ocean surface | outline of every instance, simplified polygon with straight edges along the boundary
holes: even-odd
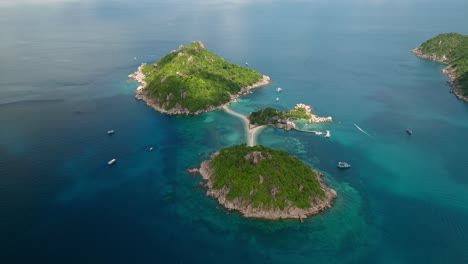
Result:
[[[441,73],[444,65],[415,57],[409,50],[442,31],[468,34],[468,2],[464,0],[334,0],[330,1],[228,0],[175,1],[45,0],[0,1],[0,258],[2,263],[382,263],[468,263],[468,106],[450,94],[446,76]],[[258,135],[258,144],[284,150],[325,173],[327,182],[337,191],[338,197],[333,208],[304,222],[288,220],[274,222],[244,219],[237,214],[224,211],[199,188],[200,178],[187,175],[185,169],[199,165],[213,150],[246,142],[241,121],[222,111],[187,117],[161,115],[133,97],[137,83],[126,78],[143,62],[151,63],[172,50],[194,40],[202,40],[207,48],[226,59],[241,65],[248,62],[251,67],[271,77],[271,84],[255,91],[232,105],[232,109],[245,114],[262,107],[290,108],[297,103],[310,104],[318,116],[333,116],[334,123],[304,126],[304,129],[331,130],[330,139],[311,134],[267,128]],[[338,161],[350,161],[352,168],[341,172],[336,167]],[[116,166],[107,166],[107,160],[118,159]],[[278,86],[284,88],[280,96],[275,91]],[[117,131],[109,137],[105,132],[111,129]],[[407,128],[414,132],[410,137],[404,132]]]

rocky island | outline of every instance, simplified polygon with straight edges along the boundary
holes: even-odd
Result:
[[[313,114],[310,106],[301,103],[294,105],[294,108],[288,111],[279,111],[273,108],[269,108],[261,109],[257,111],[251,113],[248,117],[250,124],[255,126],[268,125],[273,125],[277,127],[286,129],[287,130],[294,129],[295,125],[291,120],[305,120],[309,123],[333,122],[332,117],[319,117]]]
[[[452,87],[451,91],[460,99],[468,103],[468,36],[455,33],[444,33],[428,40],[419,46],[413,49],[412,52],[419,57],[436,61],[449,65],[442,71],[449,76],[449,82]]]
[[[143,100],[150,106],[160,112],[168,114],[196,114],[216,110],[236,100],[239,96],[249,93],[251,89],[269,84],[270,78],[251,69],[228,62],[206,49],[202,42],[193,42],[186,46],[180,46],[151,65],[142,64],[137,71],[129,76],[140,84],[136,91],[136,98]]]
[[[295,157],[290,155],[285,152],[271,149],[261,146],[250,147],[245,145],[238,145],[222,149],[211,155],[210,159],[202,162],[199,172],[205,181],[204,186],[208,189],[206,195],[215,199],[227,209],[237,211],[244,217],[274,220],[279,219],[297,219],[302,220],[308,216],[316,214],[330,208],[333,200],[336,196],[336,191],[327,187],[323,181],[321,174],[307,166]]]

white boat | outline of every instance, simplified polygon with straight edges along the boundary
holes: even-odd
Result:
[[[248,66],[249,66],[248,62],[245,62],[245,65]]]
[[[116,159],[110,159],[112,160],[108,161],[108,165],[112,165],[116,163]]]
[[[351,167],[351,165],[349,163],[340,161],[339,163],[338,161],[337,167],[341,169],[346,169]]]
[[[276,102],[280,101],[279,100],[279,98],[276,98]]]
[[[325,137],[328,138],[331,136],[330,132],[331,131],[327,130],[326,131]]]
[[[134,57],[134,61],[135,60],[138,58]]]
[[[149,150],[151,151],[155,148],[152,147],[150,147]]]
[[[113,134],[114,133],[116,132],[113,130],[108,130],[107,133],[109,135]]]
[[[283,89],[279,87],[276,89],[277,93],[280,93],[282,90]]]

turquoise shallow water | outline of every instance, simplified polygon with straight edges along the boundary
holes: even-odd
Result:
[[[0,153],[0,256],[9,263],[45,262],[50,263],[127,263],[131,262],[208,263],[468,263],[468,171],[463,156],[468,144],[468,105],[457,100],[448,91],[442,65],[416,58],[408,50],[439,32],[466,32],[468,6],[464,1],[368,1],[362,0],[321,2],[239,1],[137,1],[130,6],[122,1],[91,0],[86,2],[42,0],[0,4]],[[334,116],[333,124],[307,125],[308,129],[331,130],[330,140],[310,134],[266,128],[258,137],[259,144],[287,151],[325,173],[327,182],[339,193],[333,208],[300,224],[295,221],[272,222],[244,219],[235,213],[225,212],[197,186],[201,179],[185,175],[185,169],[197,165],[218,148],[246,142],[241,121],[221,111],[190,117],[163,116],[132,97],[137,83],[126,80],[141,62],[151,62],[175,48],[193,40],[202,40],[208,48],[226,59],[242,65],[246,63],[272,78],[272,84],[254,91],[231,106],[234,110],[246,114],[261,107],[271,106],[287,109],[300,102],[310,104],[319,116]],[[342,159],[353,164],[350,170],[338,171],[335,164]],[[106,167],[110,158],[118,158],[116,166]],[[414,130],[412,137],[405,134],[406,127]],[[274,91],[278,86],[284,88],[280,96]],[[117,132],[111,136],[105,134],[110,128]],[[354,123],[366,131],[367,135],[358,130]]]

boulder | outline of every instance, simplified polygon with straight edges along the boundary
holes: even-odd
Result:
[[[248,154],[244,156],[244,160],[249,161],[251,165],[255,165],[259,163],[260,162],[266,158],[262,155],[262,153],[258,151],[253,151],[255,152],[248,153]]]
[[[183,101],[184,99],[185,101],[185,99],[187,95],[187,91],[188,90],[185,89],[181,90],[180,95],[180,96]]]
[[[188,174],[193,176],[197,174],[198,172],[199,174],[199,169],[197,168],[188,168],[186,171]]]
[[[166,97],[166,99],[167,101],[172,100],[174,96],[173,93],[169,93]]]

